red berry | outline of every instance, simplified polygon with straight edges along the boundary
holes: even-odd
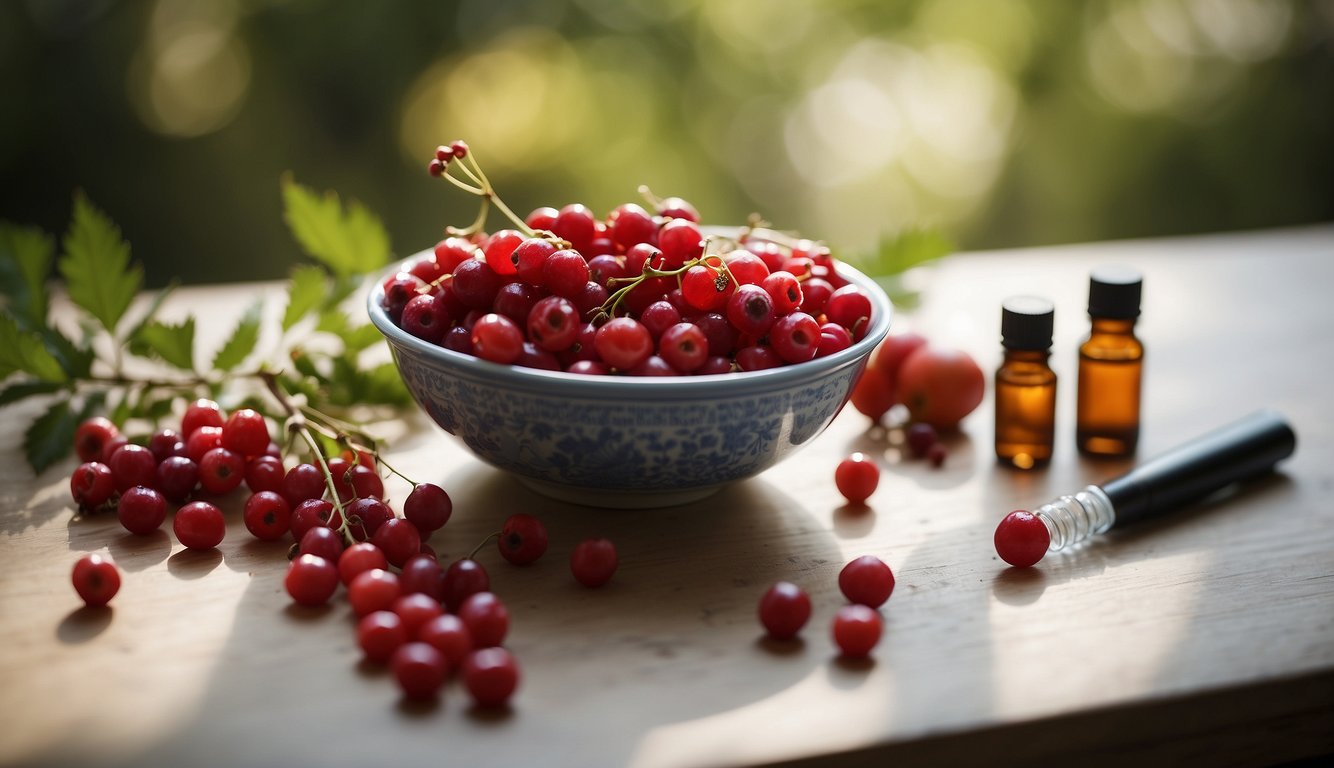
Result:
[[[837,612],[832,623],[832,634],[835,642],[845,657],[854,658],[865,658],[878,642],[882,632],[882,619],[876,611],[864,605],[853,604],[841,607]]]
[[[416,638],[420,627],[443,613],[443,609],[440,602],[423,593],[404,593],[392,605],[393,612],[399,616],[401,620],[409,638]]]
[[[905,432],[906,441],[910,450],[914,457],[921,458],[925,457],[932,446],[938,443],[938,435],[936,430],[932,425],[921,422],[917,422],[908,426]]]
[[[451,668],[460,666],[473,648],[472,640],[465,625],[458,616],[451,614],[443,614],[428,621],[419,628],[416,639],[436,647],[442,654]]]
[[[176,512],[173,522],[173,531],[182,545],[192,549],[213,549],[224,539],[226,524],[222,512],[212,504],[201,500],[184,505]]]
[[[481,564],[469,558],[464,558],[452,563],[445,572],[444,583],[444,604],[449,612],[456,612],[465,600],[473,594],[490,590],[489,576]]]
[[[484,310],[491,307],[502,284],[502,278],[498,275],[481,259],[471,258],[460,263],[454,270],[452,284],[454,295],[462,305],[470,309]]]
[[[371,542],[382,550],[391,565],[401,567],[407,560],[420,552],[422,542],[419,531],[409,520],[393,517],[377,527],[371,537]]]
[[[703,365],[709,354],[708,340],[703,331],[695,324],[683,322],[671,326],[663,332],[659,341],[659,354],[672,368],[681,373],[693,372]]]
[[[332,502],[324,499],[308,499],[301,502],[293,509],[290,524],[290,531],[294,540],[301,541],[308,532],[316,527],[336,529],[342,525],[342,518],[334,509]]]
[[[948,454],[948,450],[943,443],[937,442],[930,447],[927,452],[926,458],[933,468],[939,468],[943,466]]]
[[[498,293],[491,309],[495,313],[507,317],[522,328],[527,322],[528,316],[539,299],[544,298],[542,290],[521,281],[515,281],[503,285]]]
[[[834,291],[826,303],[825,313],[830,320],[848,329],[855,338],[860,338],[869,324],[871,313],[871,302],[858,286],[848,285]]]
[[[205,425],[200,427],[189,434],[186,440],[186,455],[198,465],[202,460],[203,456],[209,451],[216,448],[222,447],[222,430],[220,426]]]
[[[658,202],[656,207],[658,215],[669,218],[676,218],[683,219],[698,223],[701,217],[695,207],[687,201],[679,197],[668,197]]]
[[[270,442],[270,436],[264,416],[249,408],[236,411],[229,416],[223,427],[222,438],[223,447],[243,457],[250,457],[264,454]]]
[[[555,208],[549,207],[541,207],[532,211],[525,219],[525,223],[530,229],[539,230],[551,231],[559,212]]]
[[[516,248],[524,239],[523,235],[514,229],[504,229],[491,234],[483,247],[484,256],[488,264],[496,274],[503,276],[515,275],[517,271],[513,255]]]
[[[395,323],[401,323],[401,318],[406,304],[424,289],[425,285],[421,279],[409,272],[400,272],[385,281],[382,287],[384,294],[383,306],[386,312]]]
[[[745,284],[740,286],[733,292],[726,305],[726,317],[735,328],[744,334],[761,337],[767,333],[775,320],[773,301],[767,292],[757,285]]]
[[[444,569],[432,555],[419,553],[411,558],[403,565],[400,575],[400,584],[405,594],[421,593],[426,595],[437,602],[444,602]]]
[[[344,547],[341,535],[337,532],[329,528],[316,526],[307,530],[298,542],[298,550],[300,554],[308,554],[323,558],[336,565],[341,557]]]
[[[116,483],[117,490],[123,492],[134,486],[151,486],[155,484],[157,463],[149,449],[133,444],[126,444],[117,449],[108,463]]]
[[[291,510],[286,500],[279,494],[269,491],[261,491],[250,496],[244,505],[243,519],[245,526],[256,538],[266,541],[275,541],[283,537],[289,530],[291,518]]]
[[[509,611],[500,599],[490,592],[478,592],[470,596],[462,603],[457,614],[467,628],[475,648],[481,648],[501,645],[508,631],[510,619]]]
[[[1027,510],[1015,510],[1006,516],[999,524],[994,535],[994,542],[997,553],[1006,562],[1013,566],[1022,568],[1034,565],[1044,557],[1050,544],[1050,532],[1041,518]]]
[[[693,259],[699,258],[703,253],[703,238],[697,225],[688,219],[673,219],[662,226],[658,233],[658,245],[665,258],[665,264],[668,269],[676,269]]]
[[[122,526],[132,533],[139,535],[148,535],[158,530],[166,518],[166,501],[161,493],[154,489],[142,486],[136,486],[123,492],[117,507],[117,515]]]
[[[388,662],[393,655],[408,639],[408,634],[400,617],[391,610],[379,610],[367,614],[358,621],[356,632],[358,644],[366,660],[376,663]]]
[[[594,344],[601,360],[612,367],[624,371],[629,371],[644,362],[654,352],[654,344],[650,333],[640,322],[628,317],[618,317],[609,321],[597,329],[594,339]]]
[[[657,226],[653,219],[643,207],[633,203],[627,203],[616,208],[610,216],[610,228],[613,241],[623,249],[628,249],[640,243],[648,242],[656,234]]]
[[[432,532],[441,528],[446,524],[452,514],[452,501],[446,492],[436,484],[422,483],[415,486],[403,503],[404,517],[415,525],[424,536],[428,536]]]
[[[474,701],[481,707],[499,707],[505,704],[513,694],[519,682],[519,671],[516,661],[510,652],[500,646],[475,650],[465,659],[462,669],[463,681]]]
[[[394,514],[385,503],[377,499],[359,498],[345,506],[349,527],[353,537],[360,541],[369,540],[384,523],[394,518]]]
[[[417,294],[409,299],[404,306],[398,323],[403,330],[415,337],[437,345],[451,325],[451,321],[440,299],[435,294]]]
[[[510,318],[494,313],[488,313],[477,319],[473,326],[471,339],[474,355],[484,360],[502,364],[511,364],[521,355],[524,340],[523,333]]]
[[[731,252],[724,258],[728,270],[737,283],[744,285],[760,285],[770,273],[763,260],[745,249]]]
[[[815,358],[821,339],[820,326],[814,318],[804,312],[793,312],[778,319],[773,325],[769,333],[770,345],[780,358],[789,364],[802,362]]]
[[[74,443],[76,453],[82,462],[101,461],[106,445],[113,439],[121,434],[115,424],[105,417],[97,416],[86,420],[79,424],[75,432]]]
[[[770,295],[773,300],[776,312],[780,315],[786,315],[799,309],[804,299],[801,287],[795,276],[788,272],[780,270],[769,274],[759,283]]]
[[[288,470],[284,478],[280,492],[293,508],[308,499],[317,499],[323,496],[327,489],[326,481],[323,473],[317,466],[307,463],[301,463]]]
[[[290,563],[284,582],[285,589],[297,604],[308,606],[316,606],[326,604],[335,591],[339,582],[337,570],[333,563],[326,559],[312,554],[302,554]]]
[[[79,559],[75,564],[72,571],[72,584],[80,597],[88,607],[100,607],[106,605],[119,590],[121,580],[119,571],[111,560],[98,554],[88,554]]]
[[[383,553],[379,548],[368,542],[361,542],[348,547],[339,558],[338,567],[340,578],[344,585],[350,585],[356,577],[365,572],[376,569],[388,569],[388,562]]]
[[[384,487],[383,480],[373,467],[357,464],[350,471],[350,483],[354,497],[384,499]]]
[[[245,462],[241,455],[223,447],[212,449],[203,455],[199,463],[199,484],[208,492],[214,494],[225,494],[237,488],[244,479],[245,469]]]
[[[420,642],[407,642],[395,650],[391,658],[391,668],[396,679],[405,696],[412,699],[426,699],[434,697],[442,686],[447,674],[446,662],[442,654],[433,646]]]
[[[895,585],[895,580],[890,568],[879,558],[866,554],[851,561],[839,572],[838,583],[841,591],[850,602],[865,605],[871,608],[877,608],[889,599]]]
[[[587,251],[595,234],[595,217],[591,210],[585,205],[574,203],[561,208],[551,226],[552,232],[570,243],[573,249],[582,253]]]
[[[348,600],[357,616],[364,616],[373,611],[391,609],[393,604],[401,596],[401,589],[397,575],[382,569],[374,568],[358,574],[348,586]]]
[[[730,276],[714,266],[697,263],[686,270],[681,279],[681,289],[683,298],[691,308],[701,311],[713,311],[722,308],[735,288],[735,284]]]
[[[575,343],[581,329],[580,314],[573,304],[567,299],[559,296],[549,296],[537,301],[527,318],[526,325],[529,339],[543,349],[554,352],[563,351]]]
[[[516,565],[526,565],[535,561],[544,554],[548,546],[548,536],[545,526],[534,516],[524,513],[519,513],[509,516],[503,525],[497,544],[501,554],[507,561]]]
[[[610,540],[603,538],[595,538],[582,541],[573,549],[570,560],[570,568],[575,579],[585,586],[592,588],[600,587],[610,580],[618,566],[618,558],[616,548]]]
[[[539,287],[544,287],[544,266],[547,259],[557,251],[557,247],[550,241],[539,237],[533,237],[525,240],[517,246],[512,255],[519,278],[528,284]]]
[[[560,250],[550,255],[543,264],[543,283],[552,294],[570,299],[577,297],[584,289],[590,278],[590,272],[587,262],[580,252],[573,250]]]
[[[208,427],[221,428],[224,424],[224,418],[218,403],[208,399],[200,399],[191,403],[186,409],[182,417],[181,428],[181,434],[188,438],[201,427]]]
[[[797,585],[784,581],[780,581],[771,586],[761,598],[758,608],[759,619],[771,637],[778,640],[789,640],[796,635],[809,619],[812,607],[808,594]]]
[[[282,484],[286,471],[280,458],[265,454],[252,458],[246,462],[244,477],[245,482],[250,492],[268,491],[281,492]]]
[[[115,478],[110,468],[98,461],[90,461],[79,465],[72,474],[70,480],[70,489],[72,498],[81,509],[95,509],[107,502],[115,491]]]
[[[878,484],[880,472],[874,461],[860,452],[856,452],[838,464],[835,473],[835,482],[839,491],[851,504],[858,505],[863,504],[874,492]]]

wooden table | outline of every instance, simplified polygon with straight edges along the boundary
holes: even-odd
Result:
[[[1334,370],[1334,226],[1284,231],[957,255],[920,272],[925,304],[895,322],[971,352],[988,372],[998,361],[999,301],[1018,291],[1045,294],[1058,305],[1054,366],[1061,378],[1057,451],[1049,469],[1022,475],[995,465],[989,399],[965,422],[943,471],[900,458],[898,443],[849,408],[815,443],[775,469],[688,507],[622,513],[577,507],[537,497],[422,420],[398,426],[391,459],[408,474],[441,483],[454,496],[456,516],[432,542],[451,557],[462,556],[513,511],[538,513],[551,528],[551,551],[529,569],[507,566],[492,549],[480,555],[514,616],[510,645],[523,667],[523,685],[509,712],[473,711],[457,683],[433,706],[405,704],[384,671],[361,664],[344,599],[323,611],[296,610],[281,588],[285,547],[252,541],[237,520],[242,493],[231,498],[229,535],[216,554],[185,551],[168,532],[134,538],[107,517],[75,519],[67,489],[69,462],[33,479],[20,461],[18,427],[37,405],[0,411],[5,482],[0,497],[0,764],[280,766],[383,764],[632,766],[895,763],[1026,764],[1076,755],[1084,763],[1258,764],[1334,752],[1334,441],[1330,388]],[[1146,273],[1141,335],[1148,349],[1141,457],[1148,457],[1263,405],[1285,412],[1300,435],[1297,453],[1273,476],[1223,500],[1123,532],[1024,572],[1003,567],[990,543],[1000,517],[1121,472],[1129,463],[1084,461],[1073,449],[1074,350],[1087,325],[1083,312],[1089,267],[1106,262],[1133,263]],[[844,562],[865,552],[883,557],[896,571],[898,588],[884,609],[886,636],[866,664],[838,660],[827,630],[841,599],[834,578]],[[762,640],[754,609],[761,592],[779,578],[802,583],[816,607],[800,644],[778,647]],[[126,577],[110,611],[80,610],[68,573],[79,554],[105,548]],[[835,462],[854,449],[880,457],[885,473],[868,515],[844,509],[831,481]],[[615,540],[622,568],[604,590],[584,590],[570,579],[566,558],[575,541],[596,534]],[[254,285],[181,290],[174,306],[245,308]]]

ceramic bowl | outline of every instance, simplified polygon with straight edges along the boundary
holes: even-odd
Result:
[[[839,265],[840,274],[863,289],[873,305],[872,323],[864,337],[843,351],[803,363],[759,371],[680,377],[588,376],[497,364],[420,340],[395,325],[383,309],[382,280],[368,297],[369,318],[386,338],[402,378],[417,403],[442,429],[460,439],[479,459],[509,472],[539,494],[566,501],[602,507],[641,508],[683,504],[706,496],[726,484],[758,474],[816,438],[845,405],[871,351],[888,332],[892,311],[890,300],[871,279],[849,266]]]

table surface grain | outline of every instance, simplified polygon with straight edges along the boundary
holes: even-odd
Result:
[[[613,512],[548,501],[478,460],[421,418],[382,425],[392,462],[410,476],[443,484],[455,501],[455,517],[431,542],[449,558],[462,556],[513,512],[537,513],[551,529],[551,551],[531,568],[510,567],[490,548],[480,555],[514,618],[509,644],[522,665],[523,683],[509,711],[475,711],[456,682],[432,705],[405,704],[385,671],[360,663],[350,610],[340,594],[326,610],[297,610],[282,590],[286,546],[252,540],[239,521],[240,491],[228,499],[229,535],[216,552],[187,552],[169,532],[136,538],[106,516],[76,517],[67,493],[70,461],[34,478],[21,461],[21,426],[41,408],[32,402],[0,410],[0,648],[0,765],[365,765],[389,761],[455,765],[658,766],[873,763],[1016,764],[1075,756],[1088,763],[1265,764],[1334,751],[1334,410],[1334,225],[1302,229],[955,255],[911,274],[925,300],[894,323],[970,352],[989,373],[999,361],[999,301],[1015,292],[1045,295],[1057,304],[1053,366],[1060,378],[1056,456],[1046,470],[1020,474],[995,464],[990,395],[954,437],[943,470],[901,458],[899,439],[847,408],[818,440],[772,470],[687,507]],[[1146,346],[1142,459],[1263,406],[1284,412],[1299,434],[1296,454],[1266,479],[1167,518],[1130,528],[1026,571],[1007,569],[994,553],[991,536],[1000,517],[1123,472],[1131,462],[1081,459],[1073,445],[1075,349],[1084,332],[1088,270],[1108,262],[1132,264],[1146,273],[1140,335]],[[841,564],[863,553],[883,557],[898,577],[880,645],[864,664],[840,660],[829,637]],[[801,583],[811,593],[815,612],[799,643],[775,645],[762,639],[754,608],[762,591],[781,578]],[[182,289],[164,310],[207,316],[200,335],[218,337],[266,285]],[[68,581],[72,563],[89,551],[110,551],[125,578],[110,610],[83,610]],[[611,585],[585,590],[569,577],[567,556],[575,541],[598,534],[616,541],[622,564]],[[831,481],[834,464],[854,449],[876,456],[884,475],[866,513],[844,507]]]

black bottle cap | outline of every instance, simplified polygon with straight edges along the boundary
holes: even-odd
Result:
[[[1053,341],[1054,305],[1046,299],[1030,296],[1019,296],[1006,299],[1002,305],[1002,320],[1001,325],[1002,345],[1008,349],[1038,351],[1049,349]]]
[[[1142,285],[1142,276],[1136,269],[1120,266],[1104,266],[1093,270],[1090,277],[1088,312],[1091,317],[1116,319],[1135,319],[1140,313],[1140,308]]]

